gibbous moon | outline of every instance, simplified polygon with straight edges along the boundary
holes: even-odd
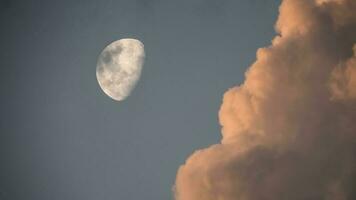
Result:
[[[108,96],[117,101],[121,101],[128,97],[134,88],[138,81],[140,77],[145,56],[144,46],[139,40],[135,39],[121,39],[114,42],[107,46],[101,53],[98,60],[96,71],[96,76],[99,84],[102,89]]]

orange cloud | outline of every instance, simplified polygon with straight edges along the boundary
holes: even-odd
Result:
[[[279,200],[322,199],[331,200],[356,199],[356,126],[354,122],[356,118],[356,55],[353,55],[353,48],[356,42],[356,0],[284,0],[280,8],[280,13],[276,26],[278,34],[272,41],[271,46],[259,49],[255,63],[248,69],[244,83],[227,91],[224,96],[219,116],[222,127],[222,138],[221,143],[196,152],[187,159],[186,163],[179,168],[174,188],[176,200]]]
[[[332,93],[332,98],[336,100],[349,100],[347,99],[355,100],[356,98],[356,46],[355,44],[354,51],[354,55],[353,57],[346,61],[346,63],[342,63],[337,67],[333,70],[331,78],[330,86]]]

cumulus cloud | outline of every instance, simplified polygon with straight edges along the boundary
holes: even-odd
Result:
[[[284,0],[280,7],[280,13],[276,26],[277,35],[272,41],[271,46],[259,49],[255,63],[247,70],[245,82],[241,85],[230,89],[225,93],[219,115],[220,123],[222,127],[222,138],[221,143],[194,152],[178,170],[174,190],[176,200],[291,200],[311,199],[340,200],[356,199],[356,46],[356,0]]]
[[[352,99],[352,100],[356,99],[356,44],[354,47],[354,56],[348,60],[347,59],[346,63],[342,63],[332,71],[331,81],[330,85],[332,93],[332,98],[340,100],[345,99],[343,100]]]

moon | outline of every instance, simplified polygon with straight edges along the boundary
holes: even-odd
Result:
[[[104,93],[113,99],[119,101],[121,101],[127,98],[135,87],[140,78],[145,56],[144,46],[143,43],[136,39],[124,38],[113,42],[106,47],[104,49],[99,56],[97,64],[96,73],[97,80],[100,86]]]

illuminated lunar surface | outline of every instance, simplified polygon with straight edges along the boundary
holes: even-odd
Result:
[[[138,81],[140,77],[145,56],[144,46],[139,40],[133,39],[121,39],[112,43],[105,48],[100,55],[98,59],[96,74],[97,79],[100,86],[105,93],[114,100],[121,101],[128,97],[134,88]]]

